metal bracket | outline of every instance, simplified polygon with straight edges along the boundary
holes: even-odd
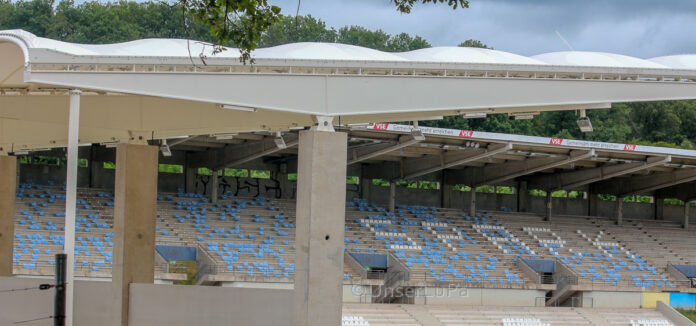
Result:
[[[332,116],[313,116],[314,119],[316,123],[316,125],[310,128],[312,130],[329,132],[333,132],[335,131],[333,127],[333,121],[334,117]]]
[[[129,138],[127,142],[128,144],[147,145],[148,143],[148,139],[151,135],[151,133],[149,132],[139,131],[135,131],[129,130],[128,133],[129,134]]]

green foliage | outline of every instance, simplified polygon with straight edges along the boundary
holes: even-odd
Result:
[[[472,47],[477,48],[492,49],[494,48],[489,47],[485,44],[479,40],[469,39],[459,44],[458,47]]]
[[[475,190],[478,193],[494,193],[495,191],[495,190],[494,186],[486,185],[481,185],[483,186],[476,187]]]
[[[167,164],[159,164],[158,168],[158,172],[161,173],[182,174],[183,172],[183,165]]]
[[[420,0],[422,4],[430,3],[434,4],[445,3],[454,9],[461,8],[469,8],[469,1],[463,0]],[[402,13],[410,13],[413,7],[419,0],[391,0],[396,6],[398,11]]]
[[[400,52],[413,50],[430,47],[430,44],[419,36],[412,37],[405,33],[403,33],[393,36],[381,30],[372,31],[360,26],[347,26],[339,29],[335,41],[338,43],[350,44],[390,52]]]
[[[388,180],[380,179],[372,179],[372,180],[373,185],[382,186],[386,186],[384,187],[390,186],[390,182]]]
[[[347,176],[346,180],[346,184],[358,184],[358,177],[356,176]]]
[[[115,163],[113,162],[103,162],[103,168],[106,169],[115,169],[116,167]]]
[[[248,177],[249,173],[249,171],[245,169],[237,169],[225,168],[224,171],[224,176],[229,177]]]
[[[471,191],[471,187],[464,185],[458,184],[453,186],[453,190],[456,191],[468,192]]]
[[[288,180],[291,181],[297,181],[297,173],[289,173],[288,176]]]
[[[616,196],[615,195],[607,194],[599,194],[597,195],[599,199],[599,200],[608,201],[614,201],[616,200]]]
[[[676,308],[677,312],[678,310],[679,312],[690,320],[694,322],[696,322],[696,310],[689,310],[681,308]]]
[[[266,179],[270,179],[270,171],[266,170],[250,170],[250,177],[253,178]]]
[[[529,189],[528,191],[531,196],[545,197],[546,195],[546,191],[541,190],[537,189]]]
[[[684,202],[678,199],[674,198],[665,198],[664,201],[665,204],[669,205],[684,206]]]
[[[199,175],[203,175],[212,176],[213,172],[211,169],[205,168],[198,168],[197,173]]]
[[[438,182],[434,181],[419,181],[418,184],[418,188],[421,189],[425,189],[434,190],[438,189]]]

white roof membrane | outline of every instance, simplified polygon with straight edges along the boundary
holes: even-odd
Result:
[[[534,59],[506,52],[495,50],[478,48],[464,47],[435,47],[431,48],[427,48],[406,52],[396,54],[411,61],[428,62],[470,63],[479,64],[525,64],[544,65],[544,62]]]
[[[549,64],[563,66],[576,66],[599,67],[634,68],[644,68],[667,69],[671,67],[655,62],[623,55],[608,53],[575,51],[565,51],[561,52],[555,52],[542,54],[531,57]]]

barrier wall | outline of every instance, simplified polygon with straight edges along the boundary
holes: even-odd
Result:
[[[0,325],[12,325],[17,322],[52,316],[54,312],[54,289],[44,290],[37,290],[19,291],[0,294]],[[75,282],[75,297],[74,326],[83,326],[102,325],[110,316],[111,292],[111,282],[89,281],[79,281]],[[0,277],[0,290],[13,289],[36,288],[43,283],[53,284],[54,280],[50,278],[42,279],[34,278]],[[53,325],[53,319],[47,319],[26,324],[34,326],[46,326]]]
[[[523,306],[533,307],[537,297],[544,297],[546,291],[540,290],[500,289],[462,288],[442,288],[429,287],[417,289],[414,304],[454,304],[472,306],[479,306],[483,305],[490,306]]]
[[[255,289],[220,287],[166,285],[144,284],[131,284],[130,289],[129,326],[187,326],[194,325],[201,326],[234,325],[257,326],[276,325],[274,326],[292,325],[292,291],[288,290],[268,289]]]
[[[643,297],[641,292],[617,292],[595,291],[585,291],[582,293],[583,303],[592,301],[592,307],[597,308],[640,308],[643,302]]]
[[[642,308],[657,308],[657,301],[661,301],[668,305],[670,304],[670,293],[664,292],[643,292]]]
[[[692,310],[696,310],[696,294],[692,293],[670,293],[669,300],[668,304],[672,307],[677,308],[682,308]]]

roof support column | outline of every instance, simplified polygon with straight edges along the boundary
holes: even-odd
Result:
[[[470,192],[470,196],[469,215],[472,217],[474,217],[476,212],[476,191],[475,187],[472,186]]]
[[[13,276],[13,253],[14,231],[14,217],[15,213],[17,170],[17,161],[15,156],[6,156],[0,147],[0,276]]]
[[[396,189],[396,185],[395,181],[391,181],[393,182],[390,182],[389,204],[389,211],[393,213],[395,212],[395,203]]]
[[[218,169],[214,169],[212,172],[211,189],[211,196],[210,194],[212,204],[217,204],[218,200],[218,189],[219,185],[218,174]]]
[[[115,199],[114,216],[114,238],[112,278],[112,317],[110,325],[115,326],[128,326],[129,288],[131,283],[154,283],[154,255],[157,195],[158,147],[145,145],[131,144],[119,144],[116,153]]]
[[[546,194],[546,211],[544,219],[546,221],[550,221],[552,216],[552,193],[551,191],[547,191]]]
[[[687,230],[688,230],[689,226],[690,203],[691,201],[686,200],[684,206],[684,217],[683,228]]]
[[[520,181],[518,182],[517,193],[517,212],[526,212],[527,210],[527,199],[529,194],[528,189],[527,181]]]
[[[664,202],[664,198],[655,196],[654,204],[655,206],[655,217],[654,215],[655,220],[663,220]]]
[[[622,225],[623,221],[623,198],[618,196],[616,198],[616,210],[617,208],[616,217],[616,224],[618,225]]]
[[[347,172],[347,133],[333,132],[329,122],[319,119],[319,125],[313,129],[299,132],[297,200],[296,255],[294,293],[293,302],[294,308],[293,325],[304,326],[340,325],[342,317],[342,291],[346,187],[344,186]]]
[[[77,163],[78,157],[78,146],[80,119],[80,110],[81,90],[71,90],[69,93],[69,111],[68,134],[66,190],[65,227],[65,242],[64,249],[67,256],[66,271],[66,308],[65,325],[69,326],[73,326],[74,294],[74,261],[76,210],[76,199],[77,177],[78,167]]]

